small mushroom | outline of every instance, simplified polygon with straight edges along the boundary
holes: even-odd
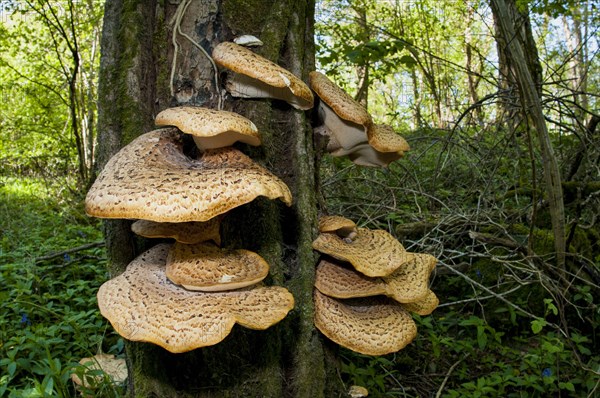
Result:
[[[173,238],[178,242],[189,244],[193,244],[212,240],[215,244],[220,245],[221,241],[220,234],[221,215],[204,222],[193,222],[195,221],[177,223],[163,222],[158,222],[147,220],[139,220],[133,223],[131,227],[132,231],[136,234],[148,238]]]
[[[335,233],[339,236],[343,238],[349,243],[355,238],[357,234],[357,230],[356,225],[353,221],[348,219],[341,216],[333,215],[328,216],[321,216],[319,219],[319,232],[328,233]]]
[[[370,125],[367,131],[368,142],[357,145],[349,149],[341,148],[331,153],[333,157],[348,156],[351,161],[356,164],[362,166],[387,167],[390,163],[399,159],[409,150],[409,145],[403,137],[395,133],[393,129],[387,125]]]
[[[368,396],[368,391],[365,387],[356,385],[352,385],[349,389],[348,394],[351,398],[363,398]]]
[[[315,289],[314,294],[315,314],[314,319],[315,325],[323,334],[336,343],[351,350],[367,355],[383,355],[401,350],[416,337],[417,328],[410,314],[398,303],[382,297],[372,297],[359,299],[339,300],[327,296]]]
[[[213,49],[212,56],[214,62],[222,67],[229,69],[232,73],[226,78],[226,89],[233,97],[250,98],[271,98],[286,101],[295,108],[305,110],[313,107],[314,100],[312,92],[304,82],[293,74],[280,66],[242,46],[231,42],[224,42],[219,44]]]
[[[192,136],[197,146],[202,150],[218,148],[230,146],[239,141],[254,146],[259,146],[261,142],[258,130],[253,122],[237,113],[200,107],[184,106],[164,109],[156,116],[155,121],[156,125],[161,126],[176,126],[183,132]]]
[[[377,295],[385,295],[401,303],[409,303],[416,302],[425,298],[429,291],[428,282],[431,271],[431,263],[436,264],[436,258],[427,254],[407,253],[407,261],[388,276],[373,278],[368,277],[356,271],[326,260],[321,260],[316,271],[315,287],[328,296],[336,298],[344,298],[367,297]]]
[[[325,254],[329,255],[337,259],[351,263],[356,270],[370,277],[387,276],[393,272],[412,258],[412,254],[407,252],[401,244],[390,234],[386,231],[382,230],[371,230],[364,228],[357,228],[357,234],[354,240],[350,242],[345,241],[344,238],[332,233],[320,233],[312,244],[313,249]]]
[[[126,339],[154,343],[174,353],[179,353],[219,343],[229,334],[235,323],[250,329],[263,330],[281,321],[294,306],[293,296],[283,287],[275,286],[270,287],[260,286],[228,292],[217,292],[209,293],[189,291],[172,283],[165,274],[165,264],[169,249],[169,244],[159,244],[139,256],[130,263],[122,274],[104,283],[98,291],[97,298],[101,314],[109,320],[117,332]]]
[[[253,285],[261,281],[268,275],[269,269],[268,263],[256,253],[244,249],[232,250],[226,250],[209,243],[201,243],[193,245],[175,243],[170,250],[166,262],[166,275],[169,280],[189,290],[211,292],[237,289]]]
[[[96,180],[86,196],[85,208],[88,215],[105,218],[143,219],[161,222],[205,221],[251,201],[261,195],[273,200],[279,198],[287,205],[291,205],[292,197],[288,187],[280,179],[239,151],[231,147],[209,150],[203,153],[199,159],[192,159],[183,154],[182,134],[173,128],[150,131],[137,138],[112,157]]]

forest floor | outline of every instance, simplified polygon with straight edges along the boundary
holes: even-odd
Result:
[[[599,394],[599,359],[593,352],[598,345],[596,333],[599,314],[589,313],[565,333],[565,329],[557,326],[559,306],[540,286],[531,285],[522,296],[507,296],[510,302],[540,314],[532,319],[455,275],[441,272],[433,281],[432,287],[443,303],[430,317],[415,317],[419,331],[417,339],[401,352],[380,357],[369,357],[340,348],[341,376],[346,384],[367,386],[371,397],[538,397],[556,396],[593,397]],[[85,372],[78,360],[103,352],[124,357],[123,341],[100,314],[96,304],[96,290],[108,278],[100,222],[84,215],[81,195],[73,195],[60,186],[50,187],[40,180],[3,178],[0,182],[0,285],[0,397],[71,397],[77,394],[70,375]],[[92,386],[95,397],[119,397],[124,395],[124,389],[101,379]],[[472,273],[482,286],[499,275],[497,269],[480,264]],[[570,298],[574,303],[597,310],[591,294],[582,288],[578,297]]]

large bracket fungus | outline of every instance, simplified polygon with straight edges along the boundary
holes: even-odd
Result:
[[[280,179],[239,151],[231,147],[209,150],[203,153],[199,159],[191,159],[184,154],[182,148],[182,135],[175,128],[155,130],[142,135],[120,150],[107,164],[86,196],[86,211],[89,215],[104,218],[129,218],[168,222],[205,221],[262,196],[272,199],[279,198],[289,206],[292,202],[292,196],[287,186]]]
[[[297,109],[305,110],[313,107],[314,99],[312,92],[304,82],[293,74],[280,66],[242,46],[231,42],[222,42],[213,49],[212,56],[215,63],[220,66],[228,69],[232,72],[226,79],[226,90],[234,97],[251,98],[271,98],[285,101]]]
[[[186,352],[198,348],[213,345],[223,340],[230,332],[235,323],[250,329],[263,330],[282,320],[294,306],[293,296],[284,288],[276,286],[270,287],[258,286],[241,290],[208,293],[188,291],[172,283],[166,276],[165,266],[169,249],[169,244],[159,244],[139,256],[129,265],[124,273],[104,283],[100,288],[98,294],[98,304],[102,315],[108,319],[119,334],[128,340],[150,342],[156,344],[174,353]]]

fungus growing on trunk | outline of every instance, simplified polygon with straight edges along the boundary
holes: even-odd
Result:
[[[392,273],[399,267],[406,263],[412,255],[406,252],[403,246],[390,234],[386,231],[382,230],[372,230],[364,228],[357,228],[357,234],[353,241],[348,241],[334,233],[320,233],[312,243],[313,249],[325,254],[329,255],[339,260],[350,262],[356,270],[370,277],[386,276]]]
[[[252,121],[236,113],[199,107],[185,106],[169,108],[162,111],[156,116],[155,121],[156,125],[161,126],[174,126],[183,132],[192,136],[197,146],[202,150],[220,148],[232,145],[238,141],[254,146],[258,146],[261,144],[259,132],[257,128]]]
[[[111,158],[90,189],[86,198],[86,213],[92,216],[107,218],[143,219],[161,222],[205,221],[251,201],[260,195],[271,199],[280,199],[289,206],[293,199],[287,186],[280,179],[239,151],[231,147],[209,150],[203,153],[199,159],[192,159],[183,154],[181,134],[173,128],[156,130],[142,135],[123,148]]]
[[[373,297],[357,299],[339,300],[327,296],[315,289],[314,294],[315,312],[314,325],[327,337],[338,344],[357,352],[367,355],[383,355],[401,350],[416,337],[417,328],[410,314],[398,303],[383,297]]]
[[[225,250],[209,243],[202,243],[191,245],[175,243],[170,250],[166,262],[166,276],[174,283],[180,285],[189,290],[209,292],[214,291],[220,291],[237,289],[253,285],[263,280],[269,272],[269,265],[262,257],[253,252],[241,249],[235,250]]]
[[[314,99],[312,92],[303,81],[290,72],[269,60],[240,45],[230,42],[222,42],[213,48],[212,57],[216,64],[231,71],[226,80],[226,89],[233,97],[252,98],[271,98],[285,101],[297,109],[305,110],[313,107]]]
[[[282,320],[294,306],[293,296],[284,288],[276,286],[270,287],[260,286],[234,291],[209,293],[189,291],[174,284],[166,277],[165,266],[169,248],[169,244],[159,244],[139,256],[128,265],[124,273],[106,282],[100,287],[97,297],[100,311],[111,323],[116,331],[126,339],[154,343],[174,353],[179,353],[219,343],[229,334],[235,323],[250,329],[263,330]]]
[[[215,244],[220,245],[221,241],[220,232],[221,216],[218,216],[204,222],[195,222],[195,221],[175,223],[167,222],[158,222],[147,220],[139,220],[133,223],[131,227],[132,231],[138,235],[148,238],[172,238],[179,242],[189,244],[193,244],[212,240]]]

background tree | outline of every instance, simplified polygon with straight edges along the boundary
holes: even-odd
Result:
[[[292,191],[294,203],[291,209],[284,209],[279,204],[260,199],[229,214],[224,229],[224,244],[247,248],[261,254],[271,265],[271,282],[288,287],[296,299],[295,309],[284,321],[265,332],[251,331],[236,327],[231,335],[218,345],[176,356],[150,344],[127,343],[131,394],[137,396],[215,396],[274,397],[291,396],[308,397],[331,396],[337,377],[326,377],[325,353],[312,322],[312,288],[315,259],[311,246],[317,215],[314,158],[310,129],[305,114],[283,103],[260,100],[228,100],[223,108],[238,112],[253,120],[261,132],[263,146],[250,152],[253,159],[262,163],[285,181]],[[154,129],[154,115],[166,107],[185,104],[216,108],[221,87],[216,87],[213,67],[199,47],[210,53],[214,45],[242,34],[253,34],[265,43],[257,52],[305,79],[314,66],[313,21],[314,4],[310,1],[193,1],[185,0],[177,4],[130,0],[109,2],[105,12],[99,98],[99,168],[117,151],[138,135]],[[106,221],[107,244],[112,274],[120,273],[141,249],[129,229],[130,221]]]

